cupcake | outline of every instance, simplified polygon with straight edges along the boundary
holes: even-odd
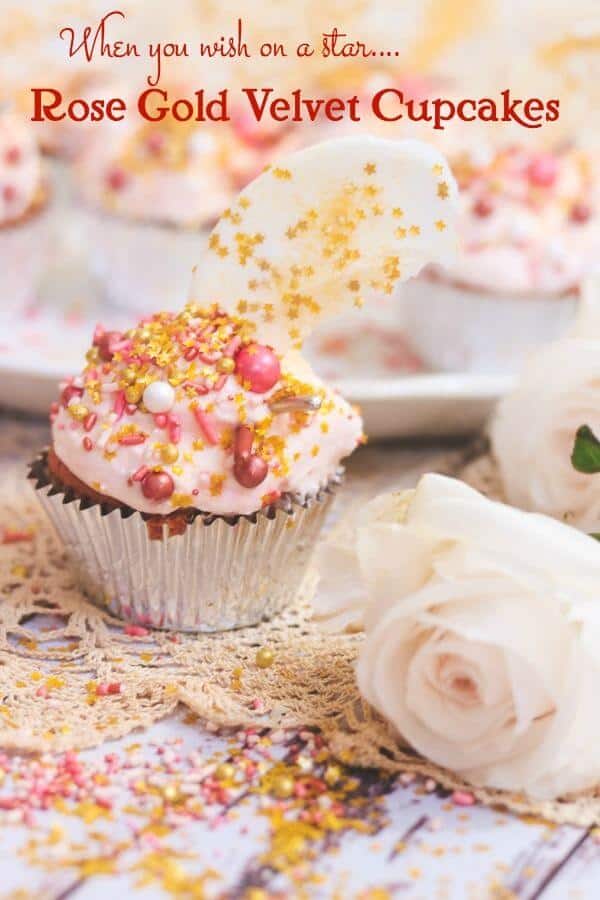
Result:
[[[48,256],[48,218],[46,212],[47,190],[41,158],[31,130],[19,116],[11,112],[2,112],[0,116],[0,269],[2,273],[3,309],[13,312],[34,301]]]
[[[187,293],[192,267],[198,256],[200,229],[214,223],[238,190],[262,170],[273,147],[255,144],[236,124],[179,122],[169,116],[161,122],[144,122],[135,115],[126,121],[108,124],[90,136],[81,150],[75,170],[76,186],[87,212],[84,219],[92,272],[103,287],[107,297],[116,307],[140,313],[178,307]],[[169,95],[184,96],[182,91],[170,90]]]
[[[450,267],[430,267],[402,291],[406,328],[412,343],[428,365],[436,369],[499,372],[514,371],[531,348],[561,335],[575,312],[581,280],[597,262],[600,247],[600,189],[592,158],[584,152],[570,147],[548,154],[512,147],[493,152],[479,149],[456,158],[453,167],[460,186],[459,234],[461,249]]]
[[[87,594],[115,614],[142,625],[208,631],[248,625],[274,614],[295,597],[340,476],[340,463],[362,440],[361,416],[314,374],[298,350],[315,323],[355,299],[363,284],[390,293],[398,280],[415,272],[426,259],[443,257],[451,244],[453,203],[444,204],[444,229],[435,184],[442,178],[455,190],[442,158],[428,147],[361,138],[329,142],[297,154],[255,180],[225,212],[209,238],[207,250],[195,274],[192,300],[179,312],[156,312],[125,333],[97,328],[83,374],[66,382],[52,412],[52,446],[32,466],[41,500],[65,542]],[[414,231],[409,239],[397,235],[397,220],[405,215]]]

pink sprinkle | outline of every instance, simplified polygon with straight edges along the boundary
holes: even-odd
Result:
[[[167,414],[163,413],[158,414],[154,415],[154,421],[157,427],[161,429],[166,428],[169,420]]]
[[[133,446],[138,445],[144,443],[146,439],[146,435],[139,433],[130,434],[122,435],[119,439],[119,444],[126,446]]]
[[[198,352],[196,347],[191,347],[186,350],[184,354],[184,358],[188,361],[192,361],[197,355]]]
[[[107,688],[108,694],[121,694],[121,684],[118,682],[113,682],[108,684]]]
[[[132,415],[137,411],[138,407],[134,404],[127,404],[126,407],[126,411],[127,415]]]
[[[124,339],[112,341],[110,345],[111,352],[115,353],[117,352],[121,353],[128,350],[132,348],[132,342],[130,338],[124,338]]]
[[[130,636],[134,636],[139,637],[147,636],[149,633],[148,629],[138,625],[132,624],[127,624],[124,629],[124,633]]]
[[[239,348],[241,344],[241,337],[237,335],[231,339],[225,347],[223,351],[223,355],[229,357],[233,357]]]
[[[552,154],[544,153],[533,158],[528,167],[527,172],[529,180],[533,185],[541,187],[549,187],[554,184],[558,175],[558,160]]]
[[[5,162],[9,165],[15,165],[19,163],[21,159],[21,149],[15,145],[8,148],[4,154],[4,158]]]
[[[125,410],[126,402],[125,394],[123,390],[119,390],[115,395],[114,405],[113,409],[117,416],[117,422],[121,419]]]
[[[87,452],[93,451],[92,450],[94,446],[93,443],[89,437],[85,436],[82,441],[83,447]]]
[[[50,410],[50,414],[54,415],[58,414],[59,410],[59,405],[55,400],[51,405]]]
[[[106,696],[109,691],[109,685],[106,683],[99,683],[96,687],[96,694],[99,696]]]
[[[39,697],[46,698],[48,695],[48,691],[47,686],[43,685],[38,688],[36,692],[36,696]]]
[[[464,807],[471,806],[475,804],[475,800],[474,796],[470,793],[463,791],[454,791],[451,797],[451,799],[455,805]]]
[[[227,379],[227,374],[221,374],[215,383],[214,388],[215,391],[220,391],[224,385]]]
[[[106,173],[106,184],[109,189],[115,191],[120,191],[126,186],[128,179],[127,174],[124,170],[117,167],[115,167]]]
[[[175,444],[180,442],[182,434],[182,424],[179,416],[169,415],[169,425],[168,423],[170,441]]]
[[[10,544],[33,540],[33,534],[31,531],[19,530],[7,528],[4,532],[0,541],[0,543],[5,545]]]
[[[86,432],[90,432],[96,424],[97,420],[97,415],[94,411],[88,415],[84,421],[84,429]]]
[[[218,442],[218,433],[214,422],[210,414],[206,412],[199,407],[194,407],[194,415],[207,442],[212,445],[216,445]]]
[[[142,481],[145,476],[150,470],[148,466],[142,464],[136,471],[133,475],[132,478],[133,481],[136,482]]]

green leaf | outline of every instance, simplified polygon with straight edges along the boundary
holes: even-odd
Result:
[[[573,466],[576,470],[584,473],[591,474],[600,472],[600,443],[589,426],[583,425],[577,431],[571,457],[571,461]]]

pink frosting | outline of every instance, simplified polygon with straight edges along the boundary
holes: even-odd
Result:
[[[462,248],[454,263],[445,269],[445,275],[458,283],[497,292],[563,293],[576,288],[589,269],[596,264],[600,250],[600,186],[593,170],[593,160],[580,151],[570,150],[548,155],[509,147],[479,162],[467,154],[455,160],[454,169],[461,189],[460,196],[459,234]]]
[[[133,110],[125,121],[87,129],[86,141],[80,152],[76,172],[81,195],[91,206],[131,219],[187,227],[194,227],[215,220],[228,205],[233,195],[261,171],[271,156],[271,144],[263,144],[241,128],[242,121],[235,117],[231,124],[179,123],[172,120],[152,124],[144,123]],[[278,142],[279,150],[294,147],[285,135]]]
[[[85,373],[64,385],[61,400],[53,409],[52,437],[56,454],[78,478],[103,494],[146,513],[167,514],[185,505],[218,514],[250,514],[285,492],[309,494],[324,486],[339,467],[340,460],[351,452],[362,438],[361,417],[340,397],[318,379],[299,356],[282,360],[280,378],[264,393],[253,392],[238,370],[219,374],[225,357],[235,362],[242,349],[253,346],[245,332],[246,322],[214,312],[205,317],[190,305],[180,314],[158,314],[124,335],[107,337],[98,331]],[[252,452],[268,462],[267,476],[256,486],[245,487],[235,475],[237,435],[241,426],[253,435]],[[128,386],[136,393],[132,372],[149,383],[174,381],[174,403],[166,414],[149,412],[141,398],[123,395]],[[315,395],[322,400],[317,412],[277,412],[269,407],[270,400],[283,395]],[[169,474],[172,484],[172,494],[159,500],[144,495],[144,478],[154,470]],[[200,348],[204,358],[193,355]],[[255,382],[262,389],[266,383]]]
[[[0,225],[17,221],[28,213],[39,199],[43,181],[43,175],[40,155],[32,131],[18,115],[8,112],[0,113]]]

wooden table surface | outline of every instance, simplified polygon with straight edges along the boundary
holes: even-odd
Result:
[[[35,759],[0,758],[0,897],[29,898],[179,897],[260,899],[297,897],[384,899],[390,897],[471,900],[478,898],[594,898],[600,895],[600,839],[591,831],[518,818],[501,810],[459,805],[434,784],[405,778],[391,780],[371,771],[354,773],[356,786],[349,806],[333,826],[304,836],[297,824],[291,836],[282,830],[275,803],[259,791],[240,786],[226,797],[207,800],[198,814],[189,815],[177,799],[165,819],[165,799],[158,813],[150,804],[167,785],[196,778],[188,792],[199,791],[199,774],[216,759],[228,760],[242,741],[248,759],[256,757],[265,769],[292,753],[301,753],[308,769],[320,765],[311,758],[312,737],[300,734],[222,735],[213,733],[181,714],[159,722],[146,732],[68,758],[43,758],[42,770],[59,772],[81,786],[45,810],[31,810],[30,796],[43,777],[34,774]],[[360,450],[351,466],[347,497],[370,494],[390,484],[414,480],[417,468],[433,467],[447,447],[388,445]],[[0,470],[24,462],[47,438],[47,425],[6,414],[0,416]],[[276,851],[284,838],[293,851],[290,864],[280,865]],[[104,791],[108,800],[89,800],[89,784]],[[294,815],[299,823],[308,815],[299,800]],[[328,796],[321,803],[326,818],[332,808]]]

